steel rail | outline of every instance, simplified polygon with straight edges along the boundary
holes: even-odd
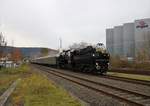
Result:
[[[150,96],[145,95],[141,94],[126,90],[118,88],[108,85],[102,84],[98,82],[92,81],[84,78],[78,77],[71,75],[65,74],[61,72],[59,72],[55,70],[49,71],[51,69],[47,69],[45,70],[44,68],[44,71],[48,72],[49,73],[62,78],[78,84],[93,90],[99,92],[103,93],[112,97],[114,97],[120,100],[122,100],[128,103],[129,103],[140,106],[144,106],[145,105],[137,101],[134,101],[136,100],[129,98],[132,100],[128,100],[130,99],[124,97],[119,94],[120,95],[116,94],[113,94],[104,90],[98,89],[87,84],[80,82],[82,81],[78,81],[76,80],[81,80],[85,82],[92,83],[90,84],[95,84],[101,86],[102,86],[113,89],[113,90],[117,90],[118,92],[120,91],[124,93],[122,94],[126,94],[123,96],[128,96],[129,94],[129,97],[132,93],[132,98],[136,97],[140,97],[141,98],[140,101],[144,100],[147,99],[145,100],[150,100]],[[43,69],[40,69],[42,70],[43,70]]]
[[[109,79],[117,80],[131,83],[136,84],[145,85],[146,86],[150,86],[150,81],[147,81],[135,79],[127,78],[116,76],[107,75],[105,76],[101,76],[101,77]]]

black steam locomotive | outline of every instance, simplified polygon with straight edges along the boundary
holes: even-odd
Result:
[[[109,60],[110,57],[108,53],[107,53],[105,48],[103,44],[102,43],[98,43],[96,46],[96,47],[91,46],[87,46],[86,48],[71,50],[67,50],[62,52],[57,56],[52,56],[39,58],[34,60],[33,62],[35,63],[42,64],[46,65],[53,66],[60,68],[70,69],[75,70],[86,72],[94,72],[102,74],[107,72],[108,68]]]

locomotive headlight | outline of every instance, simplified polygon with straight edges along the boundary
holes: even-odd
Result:
[[[96,69],[98,70],[102,69],[101,68],[97,62],[96,64]]]
[[[91,55],[94,57],[95,55],[96,54]]]
[[[96,63],[96,66],[98,66],[98,63]]]

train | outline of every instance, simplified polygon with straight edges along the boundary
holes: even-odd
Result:
[[[83,48],[77,49],[71,49],[65,50],[61,52],[58,54],[51,56],[42,57],[38,58],[32,60],[32,63],[37,64],[44,65],[57,68],[64,69],[68,69],[76,71],[89,72],[103,74],[105,74],[108,70],[109,63],[110,57],[109,53],[106,50],[106,49],[102,43],[99,43],[95,46],[87,46]]]

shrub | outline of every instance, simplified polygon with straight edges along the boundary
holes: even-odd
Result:
[[[111,57],[110,62],[111,67],[116,68],[128,68],[139,69],[143,69],[150,70],[150,61],[146,61],[140,60],[142,61],[138,60],[139,58],[132,61],[128,61],[128,59],[124,57],[125,58],[121,58],[118,56],[113,56],[115,57]]]

